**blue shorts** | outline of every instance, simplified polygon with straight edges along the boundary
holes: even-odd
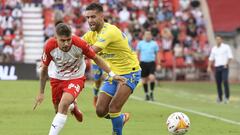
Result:
[[[140,80],[141,76],[141,70],[138,70],[140,71],[129,73],[130,74],[120,75],[122,76],[126,78],[127,78],[127,87],[128,85],[131,89],[132,91],[132,93]],[[118,82],[114,80],[110,80],[109,79],[105,80],[101,88],[100,87],[101,92],[104,92],[111,96],[114,96],[117,90]]]
[[[103,75],[103,71],[100,67],[95,64],[92,64],[93,78],[95,81],[100,80],[102,75]]]

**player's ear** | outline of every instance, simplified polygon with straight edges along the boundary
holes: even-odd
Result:
[[[101,18],[104,19],[104,14],[101,12],[99,13]]]

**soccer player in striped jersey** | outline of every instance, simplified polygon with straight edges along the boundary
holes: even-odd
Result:
[[[45,44],[43,53],[42,58],[42,63],[40,71],[40,84],[39,93],[36,98],[36,102],[34,108],[44,100],[44,91],[47,79],[49,74],[52,91],[52,101],[54,105],[56,113],[50,128],[49,135],[58,135],[61,130],[65,124],[67,117],[68,108],[75,100],[84,87],[85,78],[84,74],[86,66],[84,59],[85,56],[91,59],[100,67],[106,72],[110,74],[113,79],[124,83],[126,80],[125,78],[117,75],[113,75],[111,70],[101,57],[99,57],[89,45],[84,41],[78,37],[72,35],[71,28],[67,25],[63,23],[59,23],[56,27],[55,33],[55,37],[50,38]],[[74,105],[72,113],[73,112],[78,121],[82,122],[82,113],[76,107],[76,105]],[[48,65],[49,65],[52,60],[54,64],[48,69]]]

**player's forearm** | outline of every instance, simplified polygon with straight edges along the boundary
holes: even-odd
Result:
[[[95,59],[94,57],[93,60],[101,69],[103,69],[106,73],[110,73],[111,71],[111,70],[105,61],[101,58],[99,57],[101,56],[96,55]]]
[[[227,67],[229,65],[232,59],[230,57],[227,62]]]
[[[98,47],[93,45],[92,48],[96,54],[97,53],[100,52],[102,49]]]
[[[161,65],[161,59],[158,51],[156,54],[156,59],[157,63],[155,64],[160,65]]]
[[[43,67],[41,67],[40,74],[40,93],[44,93],[44,91],[47,79],[48,79],[48,75],[47,71],[48,73],[47,69],[46,69]]]
[[[208,64],[208,68],[211,68],[213,62],[209,60]]]

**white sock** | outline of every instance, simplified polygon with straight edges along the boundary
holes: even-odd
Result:
[[[63,127],[67,119],[67,115],[61,114],[62,113],[57,113],[54,118],[49,132],[49,135],[58,135],[58,134]]]

